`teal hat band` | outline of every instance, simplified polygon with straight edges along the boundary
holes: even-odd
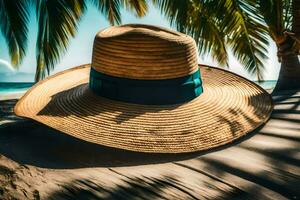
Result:
[[[92,91],[99,95],[111,99],[131,103],[151,105],[161,105],[183,103],[191,100],[197,97],[203,92],[202,83],[199,70],[192,74],[187,76],[176,78],[171,79],[155,80],[144,80],[132,79],[116,77],[104,74],[95,70],[91,66],[89,86]]]

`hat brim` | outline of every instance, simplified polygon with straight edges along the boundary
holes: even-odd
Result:
[[[204,93],[190,102],[172,105],[142,105],[126,103],[101,97],[93,93],[88,86],[90,64],[69,69],[49,77],[33,86],[19,101],[13,110],[17,115],[33,119],[72,136],[94,143],[112,147],[141,152],[172,153],[178,153],[205,150],[232,142],[257,128],[269,119],[273,107],[271,96],[264,90],[255,84],[233,73],[217,68],[205,66],[200,66],[203,83]]]

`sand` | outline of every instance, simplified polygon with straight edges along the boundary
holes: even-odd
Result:
[[[7,100],[15,99],[19,99],[25,92],[10,92],[8,93],[0,93],[0,101]]]
[[[294,91],[274,95],[275,109],[268,123],[259,130],[232,144],[210,151],[197,153],[173,155],[167,154],[148,154],[125,151],[88,143],[59,132],[33,121],[16,117],[11,110],[19,96],[10,96],[0,102],[0,199],[156,199],[294,199],[300,199],[300,193],[300,92]]]

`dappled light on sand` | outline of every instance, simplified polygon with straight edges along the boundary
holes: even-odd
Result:
[[[40,197],[44,199],[118,199],[122,198],[129,199],[138,198],[153,199],[170,198],[193,199],[296,199],[300,196],[298,187],[300,170],[299,154],[300,142],[300,93],[294,92],[274,94],[275,109],[268,123],[260,130],[235,143],[224,146],[212,151],[188,154],[149,154],[126,151],[87,143],[63,134],[39,124],[29,121],[21,121],[17,123],[6,123],[1,127],[0,142],[0,172],[0,180],[5,187],[5,192],[9,191],[18,197],[23,197],[25,193],[29,197]],[[237,123],[231,122],[232,128],[236,127]],[[2,174],[9,174],[8,178],[4,179]],[[9,120],[17,120],[10,114]],[[23,129],[14,129],[13,126],[19,126]],[[2,115],[2,122],[8,119]],[[8,107],[13,105],[6,103]]]

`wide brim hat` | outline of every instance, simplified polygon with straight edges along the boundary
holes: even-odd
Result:
[[[183,34],[163,28],[144,25],[124,25],[109,28],[98,33],[95,38],[92,63],[72,68],[48,77],[34,85],[18,102],[14,109],[17,115],[33,119],[57,130],[83,140],[107,146],[134,151],[158,153],[178,153],[205,150],[229,143],[253,131],[267,121],[273,108],[271,96],[263,89],[254,83],[240,76],[222,69],[197,64],[197,52],[194,40]],[[169,83],[199,73],[199,68],[201,73],[201,88],[196,95],[175,98],[178,92],[171,95],[173,88],[160,91],[159,84],[164,81]],[[96,92],[101,84],[102,90],[106,87],[103,81],[99,85],[93,77],[102,78],[109,83],[117,79],[122,79],[122,84],[154,84],[159,90],[154,90],[148,87],[136,88],[118,86],[122,94],[118,96],[109,92],[115,87],[108,84],[108,90],[103,92]],[[199,87],[199,83],[194,82],[195,86]]]

